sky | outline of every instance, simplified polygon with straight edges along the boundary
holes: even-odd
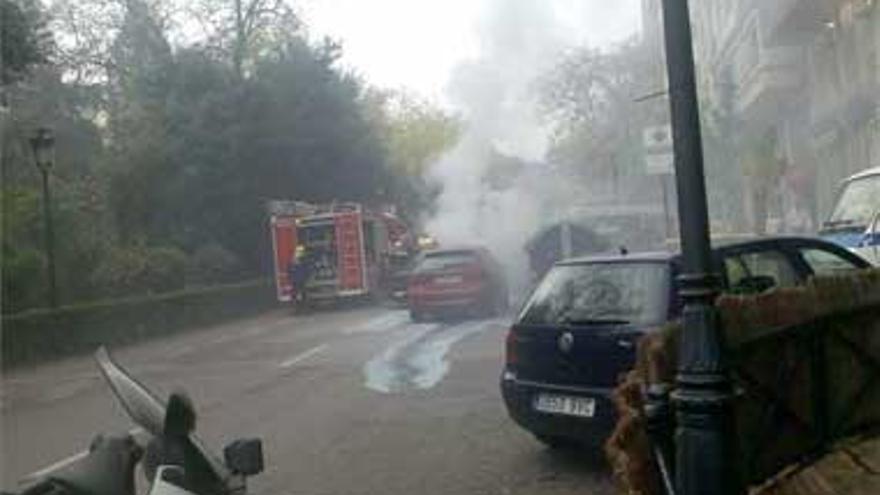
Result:
[[[303,18],[312,37],[331,36],[343,43],[343,65],[360,73],[369,83],[382,87],[408,90],[431,100],[444,102],[447,82],[456,65],[479,56],[483,47],[481,36],[498,4],[498,0],[299,0],[296,4],[298,13]],[[636,33],[640,26],[639,0],[534,0],[535,6],[547,9],[557,27],[557,36],[574,44],[585,44],[596,47],[606,46]]]

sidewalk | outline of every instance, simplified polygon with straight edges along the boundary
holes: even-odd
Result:
[[[880,435],[869,438],[852,439],[842,442],[831,452],[809,466],[793,466],[785,470],[762,486],[751,490],[751,495],[872,495],[880,493]]]

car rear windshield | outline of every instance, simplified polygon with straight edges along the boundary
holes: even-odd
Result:
[[[669,291],[668,265],[660,262],[631,262],[627,263],[597,263],[555,266],[545,277],[534,291],[519,318],[520,323],[542,325],[564,324],[583,325],[608,323],[629,324],[656,324],[666,320]]]
[[[418,266],[417,271],[423,272],[430,271],[440,271],[464,265],[477,263],[480,260],[474,251],[446,251],[426,254]]]

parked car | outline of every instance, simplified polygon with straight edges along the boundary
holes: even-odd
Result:
[[[428,318],[456,314],[497,315],[504,311],[508,304],[508,291],[503,271],[500,265],[486,248],[479,247],[437,249],[425,252],[420,255],[409,281],[407,293],[410,316],[413,321],[423,321]]]
[[[634,365],[636,339],[680,317],[681,303],[677,296],[675,279],[680,270],[680,254],[671,253],[626,254],[576,259],[557,263],[540,282],[516,318],[507,336],[505,363],[501,379],[501,390],[508,412],[514,421],[551,447],[566,444],[598,445],[608,436],[617,418],[609,397],[620,375]],[[818,239],[789,237],[741,241],[716,248],[713,254],[724,292],[754,293],[803,283],[809,276],[870,267],[868,262],[838,245]]]

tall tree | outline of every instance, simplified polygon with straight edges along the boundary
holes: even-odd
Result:
[[[238,79],[243,80],[255,66],[256,60],[270,52],[277,50],[294,39],[299,33],[300,23],[292,8],[283,0],[199,0],[189,4],[191,18],[201,27],[204,46],[214,53],[229,60]]]
[[[380,129],[386,151],[389,171],[392,175],[388,190],[391,200],[401,208],[403,214],[414,220],[429,210],[438,191],[426,182],[425,175],[430,165],[444,153],[454,146],[460,137],[462,125],[458,117],[423,99],[402,91],[372,89],[363,94],[362,101],[368,118],[374,127]]]
[[[106,84],[109,95],[107,137],[113,160],[108,166],[108,173],[112,181],[112,201],[119,231],[127,242],[140,237],[167,235],[167,228],[154,205],[162,204],[166,190],[165,183],[175,176],[168,159],[166,102],[173,60],[166,35],[153,10],[143,0],[127,0],[123,20],[110,47],[109,54],[113,69]]]
[[[2,88],[5,108],[0,113],[0,161],[2,165],[2,205],[3,309],[8,312],[44,302],[45,259],[42,232],[39,228],[42,216],[39,180],[27,139],[36,127],[51,126],[56,138],[56,158],[50,179],[54,198],[53,209],[58,237],[66,241],[57,245],[59,287],[63,301],[70,301],[73,296],[84,295],[82,284],[107,235],[104,211],[99,203],[103,191],[94,174],[94,166],[102,157],[101,139],[95,123],[83,115],[79,91],[62,79],[63,72],[57,65],[57,47],[47,27],[48,16],[37,2],[0,0],[0,22],[2,26],[3,74]]]
[[[386,140],[389,151],[389,162],[392,169],[397,172],[413,176],[422,176],[427,166],[441,154],[455,144],[461,132],[461,124],[458,118],[424,100],[405,93],[390,94],[386,103],[387,121],[387,131]]]
[[[50,50],[51,38],[45,27],[45,22],[38,6],[35,1],[5,0],[0,0],[0,86],[7,86],[23,78],[30,67],[47,61],[48,55]]]
[[[433,110],[412,106],[389,126],[384,110],[376,115],[369,108],[361,81],[336,67],[342,48],[330,39],[311,44],[296,31],[295,18],[284,3],[265,0],[204,0],[204,5],[216,7],[201,18],[214,29],[212,37],[191,41],[174,24],[194,18],[175,14],[164,0],[55,0],[51,25],[62,42],[46,63],[22,74],[28,84],[11,84],[12,118],[4,120],[5,145],[3,149],[4,302],[13,297],[17,309],[37,303],[42,257],[38,232],[30,227],[40,215],[36,175],[25,139],[31,126],[51,124],[57,136],[57,166],[53,174],[59,237],[66,240],[59,252],[59,271],[64,294],[88,297],[173,288],[183,283],[181,265],[218,261],[255,273],[269,264],[264,208],[267,199],[288,198],[316,201],[351,200],[373,203],[387,201],[392,182],[386,139],[400,134],[392,162],[401,170],[417,170],[433,153],[418,129],[432,127]]]
[[[638,164],[641,129],[645,121],[643,112],[634,100],[646,91],[643,86],[643,64],[638,63],[643,55],[638,44],[628,42],[612,50],[604,52],[588,48],[574,50],[562,59],[540,82],[541,101],[546,115],[555,125],[551,154],[555,161],[576,169],[593,177],[610,178],[633,173]]]

